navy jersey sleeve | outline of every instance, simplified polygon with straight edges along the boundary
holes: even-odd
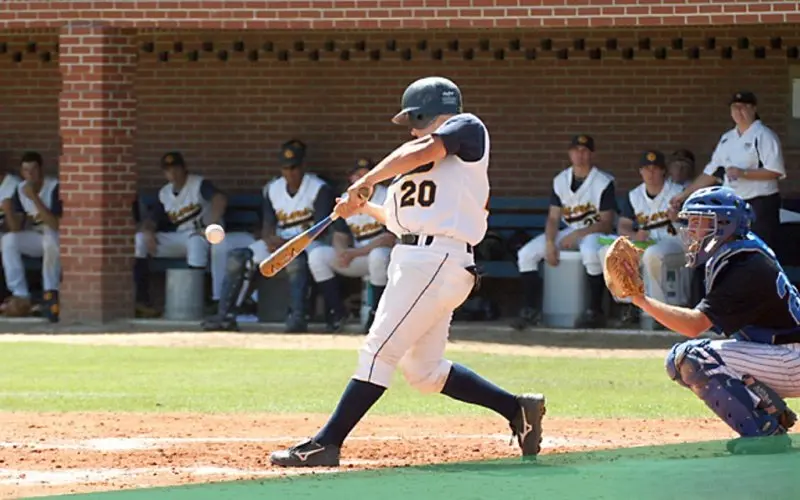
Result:
[[[732,334],[746,326],[756,324],[761,315],[761,311],[757,297],[764,297],[775,293],[774,274],[767,271],[758,265],[756,259],[748,258],[733,262],[715,280],[712,288],[696,307],[708,317],[714,325],[718,327],[727,334]]]
[[[262,227],[266,227],[275,228],[277,224],[277,217],[273,206],[268,194],[265,196],[263,196],[262,203],[261,217],[262,221]]]
[[[212,199],[215,194],[219,191],[210,180],[204,179],[201,183],[200,190],[201,196],[204,200],[209,201]]]
[[[448,155],[455,155],[465,162],[474,162],[479,160],[484,156],[485,146],[485,129],[483,124],[473,115],[466,114],[456,116],[448,120],[433,133],[433,135],[440,137],[443,143]]]
[[[63,205],[62,201],[60,197],[60,186],[56,185],[51,194],[50,205],[50,212],[54,215],[58,217],[62,216],[63,212]]]
[[[603,192],[601,196],[600,205],[599,209],[601,212],[611,210],[617,212],[618,210],[614,182],[610,182]]]
[[[335,204],[335,198],[333,194],[333,191],[329,185],[324,184],[318,192],[314,204],[314,219],[315,223],[319,222],[328,216],[332,211]]]
[[[562,207],[562,203],[560,198],[556,193],[554,189],[551,191],[550,202],[550,206],[561,207]]]
[[[19,189],[15,190],[14,194],[12,198],[12,202],[13,210],[16,212],[24,213],[24,209],[22,205],[19,193]]]
[[[631,220],[636,221],[636,216],[629,196],[626,196],[624,199],[622,204],[620,208],[620,216]]]

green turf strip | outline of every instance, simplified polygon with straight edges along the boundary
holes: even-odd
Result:
[[[534,463],[522,462],[518,459],[309,476],[255,481],[245,481],[67,496],[62,498],[94,500],[166,500],[345,499],[418,500],[437,499],[478,500],[520,498],[534,498],[568,500],[611,499],[685,500],[719,498],[741,500],[798,498],[800,487],[800,453],[752,456],[730,456],[725,450],[724,442],[712,442],[540,456]]]

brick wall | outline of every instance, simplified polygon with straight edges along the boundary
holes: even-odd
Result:
[[[294,30],[359,29],[395,29],[585,27],[687,25],[734,25],[800,22],[800,6],[796,0],[734,0],[723,2],[716,0],[311,0],[304,1],[292,0],[144,0],[140,1],[90,0],[5,0],[0,6],[0,23],[16,28],[55,26],[69,19],[108,20],[119,26],[149,27],[156,25],[169,29],[290,29]]]
[[[510,33],[488,35],[488,51],[474,34],[458,33],[437,36],[409,33],[386,35],[283,34],[241,32],[224,36],[216,33],[140,34],[140,51],[135,83],[138,106],[135,151],[140,186],[155,186],[163,182],[156,164],[160,153],[171,148],[184,151],[193,168],[232,190],[252,190],[277,173],[274,160],[278,144],[294,136],[308,142],[313,169],[335,176],[362,153],[380,157],[408,136],[389,122],[405,85],[421,75],[440,74],[456,79],[465,94],[466,108],[483,116],[493,137],[492,181],[498,194],[546,194],[550,178],[567,163],[565,147],[571,133],[593,133],[598,145],[597,163],[618,175],[623,190],[638,182],[634,166],[640,149],[690,147],[702,162],[707,160],[720,134],[730,125],[725,99],[737,88],[752,88],[761,98],[760,112],[765,122],[784,137],[789,110],[790,89],[788,67],[800,61],[787,59],[786,48],[800,45],[800,33],[795,26],[757,28],[600,31],[547,31],[553,50],[542,50],[542,37]],[[58,54],[48,64],[40,61],[41,53],[54,49],[56,38],[51,33],[36,34],[37,53],[26,52],[27,36],[14,36],[0,62],[0,149],[39,148],[54,162],[58,152]],[[800,192],[800,150],[785,147],[790,174],[783,191]],[[699,46],[699,60],[688,60],[686,50]],[[600,47],[602,60],[589,60],[588,50]],[[770,49],[770,37],[781,37],[782,49]],[[764,60],[755,58],[754,47],[766,47]],[[732,60],[719,57],[723,48],[732,47]],[[670,48],[677,37],[683,37],[683,50]],[[574,50],[575,39],[584,39],[585,50]],[[748,37],[748,49],[737,49],[741,37]],[[659,48],[667,48],[664,61],[654,57]],[[617,39],[617,50],[606,49],[608,39]],[[624,60],[621,54],[632,47],[633,60]],[[568,49],[568,60],[556,59],[561,49]],[[16,51],[22,51],[22,63],[11,62]],[[475,58],[466,61],[463,54],[473,48]],[[715,49],[705,49],[708,38],[714,38]],[[394,40],[396,50],[386,50],[388,40]],[[332,53],[326,49],[329,40],[336,41]],[[303,52],[295,50],[297,41],[304,41]],[[277,60],[285,49],[289,62]],[[213,42],[210,52],[204,51],[204,42]],[[254,49],[260,60],[247,60]],[[369,58],[379,48],[380,61]],[[220,61],[219,52],[225,50],[228,60]],[[525,60],[533,48],[537,59]],[[188,61],[196,49],[199,61]],[[320,60],[308,60],[316,49]],[[351,60],[339,60],[346,49]],[[504,60],[493,59],[502,48]],[[401,60],[408,48],[411,61]],[[441,49],[442,60],[431,59]],[[639,44],[649,37],[650,48]]]

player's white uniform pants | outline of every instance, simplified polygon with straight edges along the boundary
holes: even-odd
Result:
[[[321,245],[308,253],[308,265],[314,281],[318,283],[332,279],[335,273],[348,277],[362,277],[369,276],[369,280],[372,285],[382,287],[386,286],[388,279],[388,267],[392,248],[384,247],[378,247],[371,250],[368,255],[360,256],[353,259],[348,266],[342,266],[338,263],[336,250],[332,246]]]
[[[679,261],[684,262],[685,254],[682,243],[678,237],[670,236],[661,239],[646,249],[640,258],[642,274],[646,295],[662,302],[668,302],[664,287],[666,280],[666,268],[665,261]],[[678,305],[682,305],[688,302],[691,291],[691,270],[682,267],[677,271],[684,275],[675,282],[682,288],[678,292],[679,301],[683,303]],[[605,245],[598,250],[598,257],[602,266],[610,245]],[[631,298],[621,299],[614,299],[619,303],[631,303]]]
[[[474,286],[474,277],[466,268],[474,263],[473,255],[467,252],[465,243],[442,237],[436,237],[430,246],[397,245],[392,249],[388,272],[388,283],[379,303],[374,321],[359,353],[358,365],[353,378],[389,388],[395,370],[399,365],[409,384],[422,392],[441,392],[453,364],[444,357],[453,311],[465,301]]]
[[[59,239],[58,231],[45,227],[41,233],[37,231],[8,232],[2,236],[2,260],[7,288],[14,296],[28,298],[30,295],[22,259],[23,255],[36,258],[40,256],[43,260],[42,278],[44,290],[59,291],[61,273]]]
[[[189,266],[202,268],[208,266],[209,256],[209,243],[203,235],[194,231],[184,231],[180,232],[156,232],[157,251],[152,257],[180,258],[185,256]],[[143,231],[135,234],[135,258],[144,258],[148,257],[148,249]]]
[[[707,344],[706,349],[716,353],[723,361],[723,366],[715,369],[737,379],[741,379],[744,374],[748,374],[772,388],[778,395],[784,398],[791,398],[800,397],[800,344],[772,345],[732,339],[712,340]],[[702,344],[702,340],[691,340],[687,342]]]
[[[524,245],[518,252],[518,268],[521,273],[525,272],[538,271],[539,263],[546,257],[546,235],[542,233]],[[601,262],[598,255],[598,251],[601,246],[598,239],[602,237],[608,237],[609,235],[598,233],[593,233],[582,238],[579,244],[579,250],[581,254],[582,262],[588,274],[592,276],[596,276],[602,274],[602,269]],[[576,230],[575,228],[567,228],[562,230],[557,234],[556,242],[557,246],[565,236]]]

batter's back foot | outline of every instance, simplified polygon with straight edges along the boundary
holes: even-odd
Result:
[[[270,455],[270,460],[273,465],[284,467],[338,467],[340,462],[340,447],[332,445],[322,445],[311,439],[308,439],[288,449],[274,452]]]
[[[532,458],[538,455],[541,450],[542,434],[542,421],[546,412],[545,399],[544,395],[540,394],[524,394],[517,397],[517,400],[520,406],[520,410],[516,417],[509,423],[514,437],[516,437],[522,453],[523,458]]]

